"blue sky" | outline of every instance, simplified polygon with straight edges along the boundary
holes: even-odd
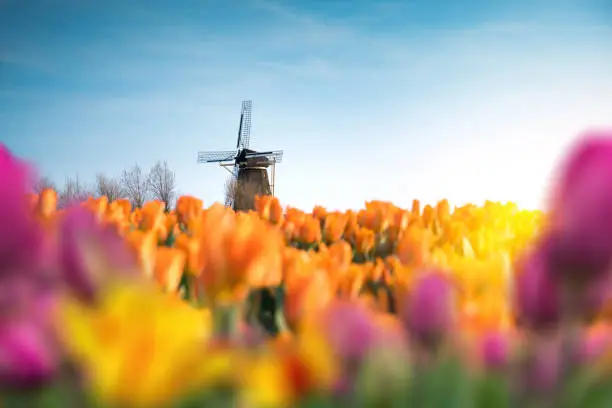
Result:
[[[315,204],[341,209],[361,207],[366,200],[385,199],[407,208],[414,197],[430,203],[445,196],[455,203],[488,199],[517,201],[524,207],[538,206],[554,163],[577,132],[588,127],[612,125],[612,5],[609,1],[395,0],[258,0],[94,1],[80,0],[0,1],[0,140],[20,155],[33,161],[42,173],[61,183],[69,175],[91,180],[99,170],[113,176],[136,163],[149,168],[158,159],[166,160],[176,173],[179,192],[201,197],[208,204],[223,198],[224,169],[196,164],[197,151],[231,149],[235,143],[241,99],[253,99],[252,145],[258,149],[284,149],[284,161],[277,168],[277,194],[283,203],[309,210]]]

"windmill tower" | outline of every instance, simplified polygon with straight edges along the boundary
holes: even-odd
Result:
[[[236,149],[229,151],[211,151],[198,153],[198,163],[218,163],[231,173],[231,182],[234,183],[233,194],[227,194],[225,205],[237,211],[247,211],[254,208],[254,196],[259,195],[274,195],[275,173],[275,166],[282,161],[283,151],[279,150],[258,152],[250,149],[251,114],[252,110],[252,100],[242,101],[242,105]],[[271,183],[268,174],[267,168],[271,168]]]

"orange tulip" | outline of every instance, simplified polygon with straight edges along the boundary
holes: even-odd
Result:
[[[282,223],[284,217],[282,207],[278,198],[271,196],[255,196],[255,209],[258,214],[264,219],[274,224],[278,224]]]
[[[356,251],[362,254],[367,254],[373,250],[376,240],[376,236],[374,232],[368,229],[364,228],[360,228],[355,231],[355,247]]]
[[[299,229],[297,239],[302,242],[306,244],[313,244],[317,242],[321,241],[322,236],[320,223],[316,218],[310,217],[305,219]]]
[[[331,243],[339,241],[344,233],[348,219],[347,217],[341,215],[333,214],[329,214],[325,219],[324,223],[323,236],[325,243]]]
[[[186,256],[184,252],[175,248],[163,247],[159,247],[156,253],[156,256],[154,272],[157,282],[162,285],[163,289],[169,292],[176,292],[180,284],[186,261]]]
[[[154,233],[137,230],[133,230],[127,236],[127,240],[129,244],[136,253],[139,265],[145,276],[152,278],[154,273],[155,258],[158,247],[157,246],[157,237]]]
[[[50,218],[55,212],[57,208],[58,202],[58,196],[55,190],[48,188],[42,190],[38,197],[37,204],[37,210],[39,215],[46,219]]]
[[[180,234],[176,236],[175,247],[180,249],[186,254],[186,271],[193,276],[199,276],[202,272],[205,260],[203,256],[201,256],[201,241],[196,238],[188,236],[187,234]]]

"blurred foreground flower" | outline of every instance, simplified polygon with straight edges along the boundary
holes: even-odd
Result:
[[[451,332],[456,328],[457,301],[455,288],[449,278],[440,271],[427,271],[417,280],[403,312],[406,326],[413,337],[425,345],[434,347],[438,344]]]
[[[584,134],[570,151],[560,171],[557,188],[553,193],[550,227],[551,243],[551,260],[554,271],[563,274],[575,282],[589,280],[591,275],[599,275],[608,271],[612,261],[612,187],[612,130],[610,131],[595,131]]]
[[[538,330],[551,328],[557,324],[561,316],[559,290],[551,275],[549,267],[545,244],[538,245],[529,252],[519,261],[515,287],[515,308],[519,322],[529,328]]]
[[[0,224],[2,228],[0,232],[0,273],[18,268],[23,263],[36,258],[40,236],[40,230],[36,222],[26,197],[32,185],[33,181],[30,170],[26,164],[12,155],[10,151],[2,144],[0,144]]]
[[[0,144],[0,337],[0,386],[7,385],[20,388],[31,388],[43,385],[52,378],[56,370],[58,356],[52,336],[48,313],[39,308],[49,306],[42,300],[48,300],[54,277],[50,275],[42,256],[47,248],[47,241],[43,241],[42,229],[35,219],[31,205],[26,200],[32,182],[30,170],[26,164],[13,156],[4,145]]]
[[[111,279],[113,274],[122,273],[135,273],[136,260],[128,250],[127,246],[115,230],[109,227],[100,225],[92,212],[82,207],[75,207],[67,210],[61,221],[59,235],[60,266],[63,279],[73,292],[84,299],[93,300],[97,290],[104,280]]]
[[[75,298],[65,297],[60,304],[61,338],[69,354],[82,368],[94,395],[106,404],[133,407],[153,407],[162,405],[181,395],[187,394],[198,385],[198,366],[206,363],[202,360],[204,343],[210,332],[210,322],[205,320],[206,315],[184,303],[161,292],[152,283],[124,280],[109,284],[101,293],[98,306],[87,306]]]
[[[1,323],[0,328],[0,383],[18,388],[35,388],[42,385],[55,374],[59,356],[53,344],[49,339],[49,333],[45,331],[45,327],[34,320],[21,319]]]

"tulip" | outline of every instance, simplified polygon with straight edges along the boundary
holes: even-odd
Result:
[[[576,303],[574,306],[574,312],[586,321],[590,321],[599,316],[600,312],[602,312],[604,308],[612,299],[612,280],[610,276],[604,275],[586,283],[585,287],[577,294],[578,296]]]
[[[509,356],[510,346],[508,337],[500,332],[490,332],[485,334],[481,340],[480,349],[482,359],[486,368],[493,369],[497,369],[505,367],[509,362]]]
[[[4,145],[0,144],[0,223],[2,227],[0,231],[0,270],[9,269],[28,261],[37,250],[40,238],[40,233],[30,208],[27,202],[26,196],[31,186],[31,174],[26,164],[13,156]]]
[[[551,211],[551,237],[550,260],[554,271],[560,273],[573,282],[588,281],[591,276],[600,275],[606,272],[612,263],[612,187],[612,130],[586,133],[570,152],[559,175]]]
[[[29,313],[29,308],[39,291],[38,283],[28,275],[24,273],[16,273],[6,273],[0,276],[0,319],[7,317],[22,316]],[[0,320],[0,325],[2,324],[2,320]]]
[[[370,312],[360,305],[355,303],[340,301],[332,303],[325,312],[324,320],[328,338],[334,350],[347,361],[360,361],[368,351],[371,348],[375,345],[379,334],[377,330],[378,326]]]
[[[69,209],[60,226],[60,262],[64,280],[73,291],[84,299],[90,300],[94,297],[97,287],[101,282],[110,277],[109,273],[119,270],[126,271],[132,271],[135,264],[134,260],[124,243],[116,232],[110,228],[101,227],[96,222],[94,214],[81,206]]]
[[[455,291],[451,281],[439,271],[432,271],[427,273],[416,282],[412,293],[405,304],[404,318],[407,329],[415,338],[429,345],[434,345],[454,329],[456,321]]]
[[[55,373],[58,363],[56,354],[49,342],[42,327],[33,320],[16,320],[4,323],[0,326],[0,382],[12,387],[25,388],[37,387],[50,380]]]
[[[560,296],[556,285],[551,276],[547,267],[545,246],[543,245],[530,252],[522,261],[515,284],[515,299],[517,312],[519,321],[528,327],[534,329],[538,329],[547,328],[558,323],[561,314],[560,309]]]

